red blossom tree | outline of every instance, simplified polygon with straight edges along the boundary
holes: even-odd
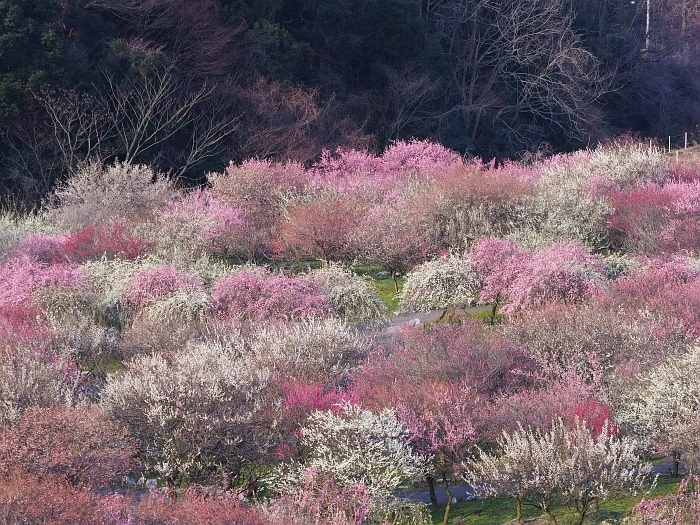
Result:
[[[0,477],[8,478],[14,475],[29,476],[37,480],[56,479],[76,487],[102,488],[112,483],[120,481],[120,477],[129,473],[136,468],[136,444],[125,427],[109,418],[101,408],[80,406],[73,408],[28,408],[14,425],[0,433]]]

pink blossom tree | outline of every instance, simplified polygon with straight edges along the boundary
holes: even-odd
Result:
[[[426,260],[430,254],[436,250],[428,235],[424,226],[412,208],[410,198],[401,197],[390,201],[385,201],[373,207],[362,217],[353,233],[354,241],[357,245],[360,258],[379,264],[389,273],[394,285],[395,292],[399,293],[397,276],[404,273],[417,264]]]
[[[163,265],[136,272],[126,283],[121,292],[121,299],[133,312],[147,307],[158,301],[171,296],[178,291],[196,291],[202,288],[200,281],[192,274],[181,270],[173,265]]]
[[[610,228],[613,240],[618,248],[637,253],[674,253],[683,251],[697,252],[700,248],[700,232],[697,226],[700,215],[700,180],[671,180],[664,183],[641,182],[631,188],[618,188],[609,192],[607,197],[613,209],[609,217]]]
[[[56,288],[67,289],[83,286],[83,280],[73,265],[64,263],[54,264],[47,264],[27,255],[22,255],[11,259],[0,265],[0,306],[17,306],[30,300],[32,295],[36,290]]]
[[[691,259],[679,256],[664,259],[647,259],[642,266],[617,279],[610,284],[605,300],[612,308],[624,308],[640,317],[645,317],[650,321],[655,322],[659,335],[671,336],[675,333],[683,333],[696,337],[700,334],[700,316],[697,308],[700,303],[700,270]]]
[[[247,230],[245,213],[240,209],[219,201],[210,190],[197,189],[168,202],[156,219],[157,226],[152,233],[154,245],[167,256],[182,256],[195,260],[203,254],[210,254],[235,257],[245,260],[247,256],[244,237]]]
[[[326,191],[313,196],[310,200],[301,202],[290,207],[287,211],[287,219],[280,226],[276,243],[278,251],[288,257],[299,259],[307,258],[320,259],[325,265],[330,261],[345,261],[353,259],[356,251],[352,241],[352,234],[359,224],[366,210],[366,205],[359,198],[330,191]]]
[[[644,498],[634,507],[634,518],[638,524],[676,525],[697,523],[700,512],[700,478],[696,475],[689,475],[683,478],[679,485],[677,493],[653,499]]]
[[[118,222],[110,222],[96,226],[88,225],[83,229],[73,233],[67,237],[61,251],[61,259],[80,264],[85,261],[104,257],[111,258],[119,257],[130,260],[146,253],[150,247],[146,241],[128,231],[125,225]]]
[[[212,301],[215,309],[220,316],[252,321],[261,321],[265,320],[278,321],[316,316],[321,317],[331,314],[332,310],[327,298],[319,286],[307,279],[280,274],[273,276],[260,271],[245,267],[216,281],[213,286]]]
[[[433,506],[437,506],[434,484],[435,479],[440,480],[444,486],[447,494],[447,503],[443,517],[443,525],[447,525],[450,513],[452,500],[451,483],[461,475],[461,462],[468,457],[471,447],[476,444],[479,437],[477,427],[479,418],[476,414],[483,409],[481,397],[470,387],[464,383],[453,385],[443,382],[428,382],[422,384],[423,390],[413,391],[399,401],[397,408],[398,415],[408,429],[411,442],[416,452],[430,458],[426,477],[429,487]]]
[[[488,421],[496,412],[491,409],[494,400],[512,391],[516,391],[529,384],[532,370],[528,368],[531,364],[518,348],[504,340],[493,336],[482,323],[466,322],[460,325],[436,325],[428,331],[416,328],[407,328],[398,333],[396,342],[378,346],[355,377],[351,396],[371,408],[393,407],[409,429],[413,445],[418,450],[433,457],[430,467],[428,481],[433,487],[436,477],[448,488],[460,471],[460,466],[473,444],[487,437],[486,431],[492,426]]]
[[[137,467],[136,457],[137,451],[136,444],[125,427],[107,417],[106,413],[96,407],[52,408],[33,407],[26,410],[14,424],[0,433],[0,476],[4,477],[19,473],[41,480],[54,477],[77,487],[83,486],[98,489],[120,482],[120,477],[130,473]]]
[[[512,241],[493,239],[477,242],[469,254],[477,271],[484,283],[480,300],[485,301],[493,300],[497,304],[500,300],[504,300],[503,313],[512,313],[525,309],[536,308],[551,304],[574,304],[590,298],[606,284],[606,268],[601,258],[589,254],[578,245],[571,243],[556,243],[529,254]]]
[[[510,293],[510,289],[523,271],[528,261],[530,254],[514,241],[496,238],[483,238],[474,243],[469,253],[469,257],[473,264],[474,269],[482,284],[479,299],[481,303],[493,302],[492,319],[494,319],[498,306],[506,300]]]
[[[273,252],[273,245],[289,199],[302,193],[309,179],[306,172],[300,164],[292,163],[277,163],[261,160],[251,159],[239,165],[230,165],[222,174],[210,175],[212,196],[219,202],[245,213],[245,222],[242,233],[242,255],[250,261],[257,261],[265,257],[270,257]]]

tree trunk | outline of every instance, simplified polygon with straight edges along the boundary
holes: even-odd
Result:
[[[672,453],[673,466],[672,469],[672,476],[674,477],[678,477],[679,475],[679,468],[681,455],[680,452],[674,451]]]
[[[426,480],[428,485],[430,496],[431,504],[433,507],[437,507],[437,500],[435,490],[434,478],[430,475],[426,475]]]
[[[449,483],[445,474],[443,474],[443,481],[445,486],[447,497],[447,502],[443,518],[442,525],[446,525],[448,524],[452,501],[452,495],[449,487]]]

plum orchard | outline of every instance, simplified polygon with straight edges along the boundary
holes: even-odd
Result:
[[[380,156],[340,149],[307,166],[251,159],[211,177],[211,187],[185,191],[147,166],[86,163],[35,214],[0,213],[0,454],[6,455],[0,475],[0,510],[17,521],[48,521],[44,508],[55,508],[55,523],[196,522],[194,514],[220,524],[227,513],[245,523],[338,525],[426,523],[426,508],[393,499],[396,487],[420,476],[449,488],[466,475],[503,494],[518,483],[521,496],[556,518],[553,500],[569,504],[583,519],[599,499],[639,486],[645,470],[632,455],[631,438],[680,457],[695,468],[699,408],[693,404],[700,298],[696,204],[700,166],[691,161],[673,166],[656,150],[620,143],[528,164],[467,162],[439,145],[415,141],[395,143]],[[465,319],[381,332],[387,313],[370,280],[356,275],[350,262],[406,274],[400,302],[407,311],[459,308],[475,300],[503,313],[500,325]],[[172,491],[190,490],[177,503],[152,495],[141,502],[108,493],[126,473],[130,479],[152,478]],[[658,503],[662,508],[685,505],[681,496]],[[277,496],[270,504],[238,498]]]

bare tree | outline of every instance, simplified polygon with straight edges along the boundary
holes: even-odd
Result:
[[[132,32],[132,37],[145,39],[153,47],[162,48],[165,52],[174,54],[192,70],[201,75],[212,76],[220,76],[226,74],[238,53],[238,43],[245,29],[244,22],[234,26],[224,23],[220,16],[220,0],[199,0],[195,2],[188,0],[92,0],[89,5],[108,11],[128,22]]]
[[[497,125],[506,129],[512,138],[520,143],[527,142],[526,132],[535,124],[558,127],[568,134],[577,135],[583,131],[584,124],[595,118],[594,104],[608,87],[606,76],[601,73],[597,59],[583,47],[572,27],[573,16],[564,0],[448,0],[436,6],[431,15],[451,64],[451,78],[447,87],[450,104],[442,116],[460,115],[463,126],[474,140],[486,124]]]
[[[180,78],[174,66],[170,64],[147,74],[125,79],[119,82],[107,74],[108,88],[101,93],[98,103],[110,120],[119,147],[117,155],[126,164],[147,160],[164,163],[178,176],[218,151],[224,138],[231,134],[239,126],[239,118],[228,111],[222,100],[215,97],[215,86],[208,84],[196,85],[192,77]],[[172,141],[184,134],[186,139],[175,146]]]
[[[94,157],[109,157],[115,153],[108,144],[109,140],[114,138],[115,132],[114,122],[99,104],[89,95],[63,89],[52,92],[44,90],[34,93],[34,97],[45,111],[49,118],[50,139],[62,162],[64,169],[69,172],[73,171],[79,163],[86,159]]]
[[[396,140],[405,136],[407,130],[424,130],[435,121],[435,114],[426,109],[427,104],[438,99],[441,94],[441,84],[439,80],[432,79],[427,73],[420,71],[418,67],[410,64],[400,69],[393,68],[387,65],[382,68],[388,80],[386,91],[379,95],[384,104],[385,108],[383,112],[387,115],[385,119],[386,137],[390,140]]]
[[[366,148],[367,138],[348,116],[341,113],[339,106],[332,97],[322,101],[318,90],[306,90],[293,85],[259,78],[254,84],[246,87],[236,86],[231,93],[241,114],[245,114],[246,118],[241,120],[241,125],[232,136],[236,145],[235,158],[239,160],[256,157],[283,160],[295,160],[303,163],[318,157],[324,147],[331,149],[338,144]]]

